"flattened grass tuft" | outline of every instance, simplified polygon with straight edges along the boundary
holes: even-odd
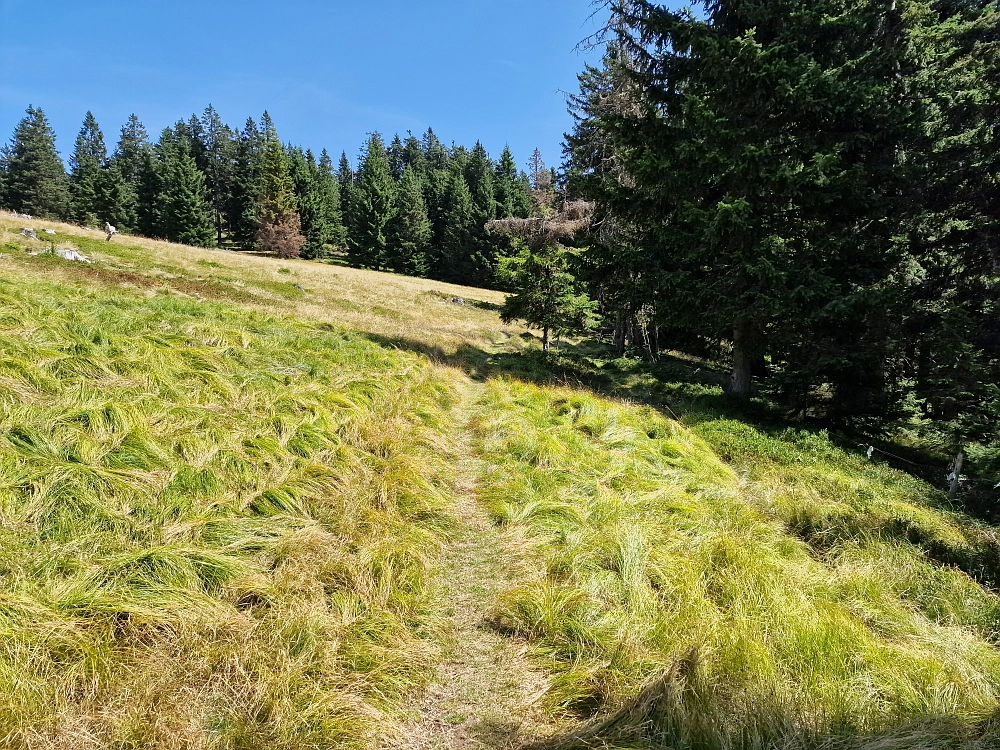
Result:
[[[425,635],[436,626],[427,603],[426,581],[442,538],[450,481],[444,442],[452,390],[441,371],[415,356],[385,349],[357,336],[226,306],[160,296],[144,299],[96,294],[50,284],[0,282],[0,745],[13,746],[296,748],[362,745],[376,730],[384,734],[388,711],[431,672],[435,651]]]
[[[824,441],[810,448],[780,443],[796,471],[753,470],[749,464],[769,465],[776,460],[741,445],[727,451],[727,425],[702,425],[698,429],[738,463],[742,476],[723,463],[708,442],[650,409],[613,403],[585,393],[498,380],[491,382],[473,427],[488,466],[479,493],[491,514],[532,560],[522,584],[506,592],[493,613],[497,627],[530,640],[537,656],[556,676],[546,698],[551,709],[586,717],[626,709],[650,682],[668,674],[660,694],[632,717],[625,734],[646,745],[679,748],[813,747],[820,739],[897,732],[883,740],[891,748],[901,725],[945,717],[971,736],[974,723],[996,710],[1000,689],[1000,654],[994,646],[1000,598],[885,524],[872,526],[871,513],[906,515],[942,544],[961,546],[981,530],[957,515],[940,510],[917,483],[885,469],[871,477]],[[791,526],[796,513],[814,512],[812,504],[836,503],[843,533],[828,539],[821,552]],[[794,477],[806,477],[823,474],[828,485],[807,479],[796,489]]]

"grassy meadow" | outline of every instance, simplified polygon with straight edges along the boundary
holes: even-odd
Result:
[[[530,335],[497,319],[498,293],[345,268],[179,246],[36,221],[38,243],[19,236],[17,221],[0,219],[0,748],[240,748],[637,747],[720,750],[754,749],[979,750],[1000,746],[1000,561],[998,530],[947,505],[939,489],[839,447],[821,432],[765,426],[704,404],[679,413],[640,404],[626,381],[613,396],[539,372]],[[505,582],[482,602],[481,627],[523,658],[541,683],[530,708],[552,717],[555,736],[531,736],[516,715],[506,736],[481,730],[474,707],[448,720],[462,730],[405,729],[448,676],[441,660],[460,658],[440,577],[482,559],[453,547],[469,520],[465,491],[504,550]],[[45,254],[49,239],[93,258],[90,265]],[[656,390],[679,393],[711,386],[656,382]]]

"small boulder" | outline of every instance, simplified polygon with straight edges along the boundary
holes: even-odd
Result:
[[[34,229],[30,228],[21,228],[20,233],[26,237],[36,240],[38,239],[37,235]]]

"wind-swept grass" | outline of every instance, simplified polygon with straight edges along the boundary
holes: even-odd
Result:
[[[444,530],[449,477],[446,437],[451,389],[444,375],[421,358],[386,349],[329,326],[281,320],[241,308],[162,295],[147,298],[88,292],[46,283],[0,280],[0,746],[9,747],[309,748],[364,745],[374,730],[390,732],[386,710],[427,676],[435,653],[425,583]]]
[[[934,560],[932,545],[913,544],[912,530],[948,549],[974,548],[985,531],[958,515],[938,510],[931,492],[893,471],[863,467],[824,442],[770,440],[742,424],[704,423],[697,428],[728,458],[737,458],[738,473],[724,463],[706,440],[649,409],[609,402],[583,392],[497,380],[490,383],[474,426],[481,453],[490,465],[479,492],[496,522],[526,551],[525,583],[507,592],[494,611],[497,626],[528,639],[537,655],[557,676],[546,698],[551,709],[588,716],[627,706],[649,681],[664,676],[660,695],[627,723],[634,740],[670,748],[750,748],[810,746],[829,736],[874,735],[920,721],[951,722],[951,741],[996,710],[1000,693],[1000,654],[995,648],[1000,599],[959,570]],[[785,470],[776,467],[782,450]]]

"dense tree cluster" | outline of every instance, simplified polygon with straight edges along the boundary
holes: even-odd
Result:
[[[577,123],[567,142],[567,190],[597,203],[596,229],[585,257],[586,278],[622,348],[628,339],[655,352],[656,345],[728,358],[732,368],[731,393],[745,398],[759,382],[795,409],[836,419],[922,418],[946,425],[958,439],[991,430],[1000,404],[1000,328],[997,324],[1000,258],[1000,10],[988,0],[707,0],[691,11],[674,11],[648,0],[614,0],[605,63],[585,71],[574,104]]]
[[[497,284],[498,256],[511,251],[509,236],[487,231],[487,223],[497,218],[526,217],[534,210],[531,177],[519,170],[509,148],[494,162],[480,143],[471,149],[444,145],[430,129],[422,138],[397,136],[388,144],[376,133],[368,138],[355,171],[345,153],[336,168],[325,149],[317,158],[311,151],[283,144],[267,112],[258,123],[250,118],[241,131],[227,126],[211,105],[203,113],[164,130],[154,144],[134,114],[122,129],[120,139],[110,156],[98,121],[88,111],[66,170],[56,150],[55,135],[41,110],[30,106],[8,147],[0,149],[0,204],[22,213],[69,220],[91,226],[109,222],[122,231],[189,244],[263,250],[285,257],[323,258],[343,254],[357,265],[484,287]]]

